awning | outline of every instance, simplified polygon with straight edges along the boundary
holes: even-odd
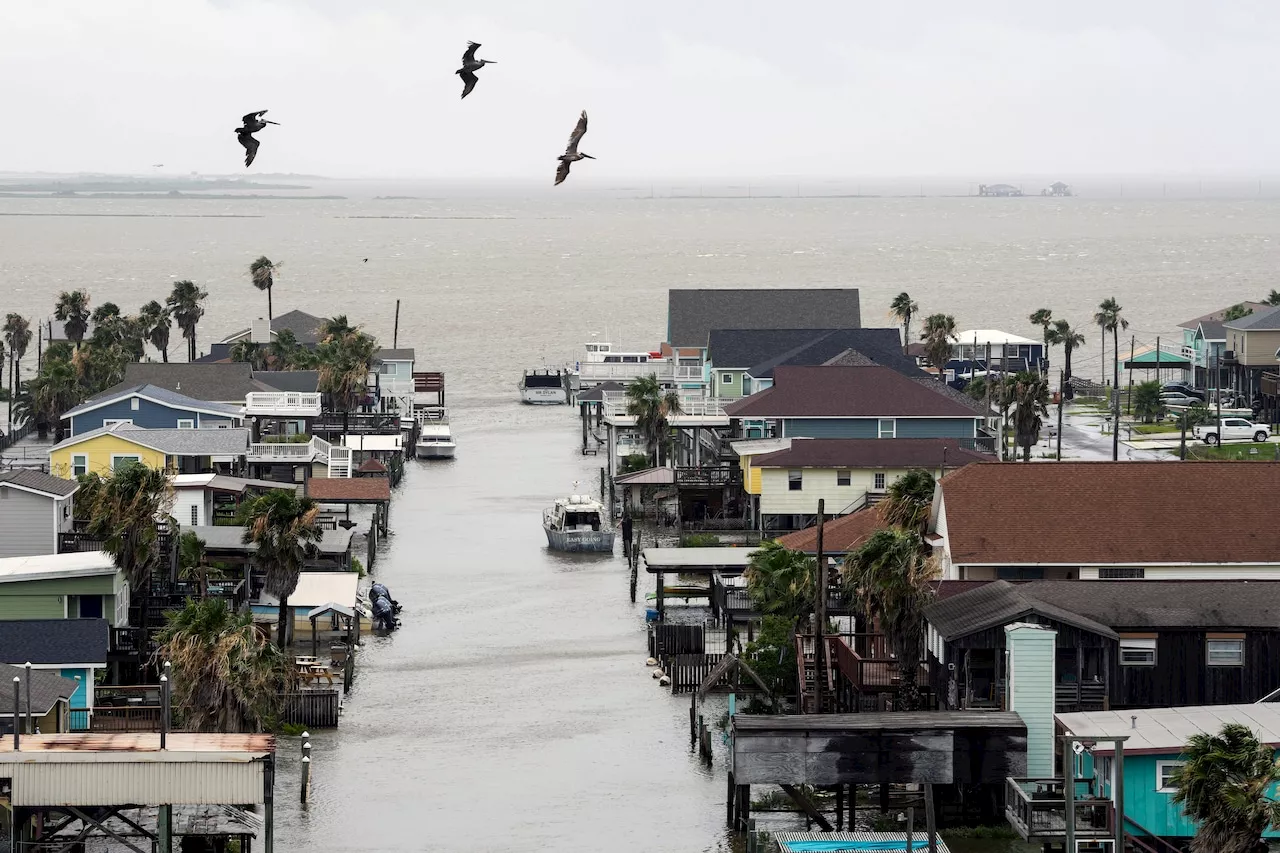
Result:
[[[308,619],[318,617],[330,612],[351,618],[355,613],[354,608],[346,606],[334,602],[330,602],[313,609],[307,613]]]
[[[1123,362],[1123,369],[1157,369],[1188,369],[1192,368],[1191,362],[1184,357],[1164,351],[1160,351],[1157,365],[1157,353],[1155,349],[1140,353],[1134,357]]]

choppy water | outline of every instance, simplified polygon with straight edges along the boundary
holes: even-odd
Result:
[[[1102,297],[1117,296],[1141,341],[1173,333],[1176,322],[1271,289],[1279,263],[1280,201],[809,199],[730,200],[567,197],[553,200],[115,201],[0,199],[0,215],[0,225],[0,310],[47,317],[57,290],[79,286],[130,311],[168,292],[175,278],[193,278],[210,291],[202,343],[245,326],[266,307],[243,271],[262,252],[285,265],[274,294],[276,311],[343,312],[389,342],[396,299],[401,299],[400,344],[417,346],[419,366],[446,370],[460,454],[454,463],[413,466],[392,507],[393,535],[376,571],[405,605],[404,628],[392,638],[371,640],[340,731],[315,733],[315,799],[305,811],[297,806],[297,744],[282,742],[277,839],[284,851],[692,851],[725,849],[722,764],[706,772],[687,750],[687,704],[663,694],[645,673],[642,609],[627,602],[627,580],[619,560],[548,554],[539,524],[540,510],[554,496],[598,482],[599,459],[577,455],[575,423],[564,408],[534,409],[518,405],[513,387],[523,367],[567,358],[594,332],[619,344],[653,346],[664,334],[667,287],[680,286],[856,285],[862,289],[864,326],[881,322],[892,294],[908,289],[926,312],[952,312],[960,325],[1032,333],[1024,318],[1043,305],[1083,327],[1090,340],[1078,372],[1099,369],[1089,318]],[[972,842],[955,848],[991,853],[1008,845]]]

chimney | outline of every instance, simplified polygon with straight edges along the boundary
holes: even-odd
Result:
[[[252,324],[250,334],[250,342],[265,345],[271,343],[271,320],[264,318],[256,318]]]
[[[1005,627],[1008,662],[1007,709],[1020,715],[1027,727],[1027,775],[1034,778],[1052,778],[1055,770],[1055,685],[1056,631],[1042,626],[1026,623],[1015,623]]]

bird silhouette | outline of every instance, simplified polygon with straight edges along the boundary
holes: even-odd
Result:
[[[263,129],[269,124],[278,125],[277,122],[263,119],[267,109],[246,114],[242,119],[242,127],[235,129],[239,143],[244,147],[246,152],[245,163],[246,167],[250,166],[255,159],[260,143],[252,134]]]
[[[465,98],[474,88],[478,80],[475,73],[486,64],[497,64],[488,60],[476,60],[475,54],[480,44],[469,40],[467,49],[464,53],[462,60],[462,67],[455,72],[461,77],[464,83],[464,88],[461,97]]]
[[[363,261],[365,263],[367,263],[369,259],[368,258],[364,258]]]
[[[577,124],[571,135],[564,154],[559,157],[559,164],[556,172],[555,185],[562,183],[569,174],[571,163],[584,159],[597,159],[592,156],[578,151],[578,146],[587,129],[588,119],[585,109],[581,114]]]

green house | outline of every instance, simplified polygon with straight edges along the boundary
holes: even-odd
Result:
[[[0,620],[103,618],[112,626],[125,626],[128,622],[129,593],[128,584],[109,556],[100,551],[91,551],[0,559]]]

